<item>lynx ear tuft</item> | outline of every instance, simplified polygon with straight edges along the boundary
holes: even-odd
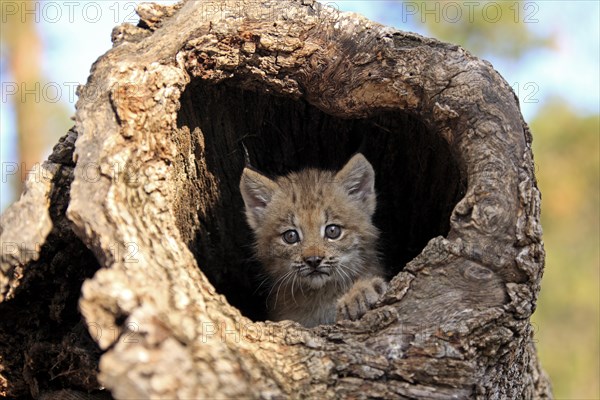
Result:
[[[373,168],[369,162],[362,154],[358,153],[352,157],[340,171],[335,176],[336,180],[344,189],[352,200],[361,204],[372,217],[375,210],[376,204],[376,197],[374,185],[375,175]]]
[[[245,204],[246,214],[248,223],[253,230],[257,228],[263,220],[266,208],[270,202],[277,187],[276,183],[267,177],[254,170],[248,168],[244,168],[240,182],[240,191]]]

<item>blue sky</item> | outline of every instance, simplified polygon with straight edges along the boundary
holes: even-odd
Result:
[[[558,38],[556,48],[531,52],[518,62],[504,60],[486,55],[479,55],[492,62],[495,67],[518,92],[521,98],[529,97],[538,102],[522,102],[521,107],[526,120],[530,120],[544,101],[556,95],[564,98],[583,113],[599,113],[600,76],[600,53],[600,1],[567,1],[529,2],[536,7],[535,17],[538,22],[527,25],[534,31],[543,35],[555,34]],[[56,83],[61,90],[61,101],[68,104],[74,114],[74,83],[86,83],[91,65],[97,58],[111,47],[110,36],[113,26],[123,22],[138,23],[133,9],[135,1],[51,1],[38,3],[35,14],[23,14],[23,18],[37,18],[37,26],[45,46],[43,70],[49,81]],[[358,12],[375,21],[401,29],[427,35],[427,31],[395,1],[321,1],[342,10]],[[10,102],[3,98],[0,104],[0,158],[3,163],[17,161],[15,141],[16,135]],[[0,186],[0,211],[7,207],[12,196],[3,168]],[[24,12],[22,2],[2,0],[2,12]],[[4,59],[5,53],[3,48],[0,57],[1,66],[0,79],[3,85],[12,81]],[[420,6],[424,2],[411,2],[415,6]],[[16,11],[12,8],[6,8],[8,4],[17,7]]]

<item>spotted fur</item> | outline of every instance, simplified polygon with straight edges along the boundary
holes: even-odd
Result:
[[[357,154],[338,172],[310,169],[280,177],[273,180],[252,169],[246,168],[241,176],[240,189],[245,203],[247,220],[255,235],[255,252],[264,268],[267,283],[269,316],[274,321],[290,319],[309,327],[321,324],[330,324],[339,319],[358,319],[373,306],[385,289],[382,269],[378,259],[376,248],[379,233],[371,221],[376,205],[373,168],[363,155]],[[330,225],[341,226],[341,235],[336,240],[326,237],[325,228]],[[300,241],[290,244],[284,239],[283,234],[291,229],[297,232]],[[316,267],[308,261],[312,257],[320,260]]]

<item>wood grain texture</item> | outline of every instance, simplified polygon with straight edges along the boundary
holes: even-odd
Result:
[[[123,25],[112,32],[114,47],[95,63],[88,83],[80,88],[72,146],[59,145],[54,153],[56,168],[68,168],[69,178],[51,184],[33,183],[40,194],[21,201],[3,216],[2,241],[20,242],[31,236],[48,245],[47,216],[17,232],[6,227],[10,216],[32,206],[53,217],[55,237],[61,238],[62,247],[51,246],[27,260],[2,256],[0,312],[17,321],[24,304],[50,273],[59,286],[53,293],[58,310],[54,319],[42,319],[43,305],[33,307],[41,326],[20,329],[18,346],[0,349],[10,371],[0,369],[0,390],[11,396],[50,396],[64,389],[106,395],[106,387],[114,399],[240,397],[263,398],[545,398],[551,397],[549,383],[538,363],[529,318],[535,309],[544,262],[539,215],[540,196],[534,177],[530,135],[512,89],[492,67],[459,47],[379,25],[357,15],[343,13],[310,1],[266,1],[256,2],[184,2],[174,7],[142,6],[139,26]],[[257,266],[251,259],[251,234],[243,219],[238,183],[245,160],[244,147],[253,166],[272,175],[309,166],[338,169],[355,151],[362,151],[375,167],[379,202],[375,222],[382,231],[381,251],[392,282],[380,306],[358,321],[306,329],[294,323],[261,321],[265,297],[255,293]],[[45,340],[82,368],[70,381],[45,380],[41,358],[24,359],[20,354],[31,349],[37,330],[56,325],[62,328]],[[91,338],[99,346],[65,346],[69,331],[82,344]],[[34,271],[40,260],[52,260],[55,269]],[[28,364],[29,375],[19,375],[18,366]],[[7,324],[3,322],[0,336],[11,337]],[[40,290],[36,296],[52,298],[48,289]],[[69,370],[68,363],[54,370],[55,375]]]

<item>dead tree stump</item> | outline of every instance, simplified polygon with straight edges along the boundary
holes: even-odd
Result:
[[[539,215],[540,197],[534,176],[530,135],[511,88],[490,65],[457,46],[403,32],[308,1],[268,0],[262,2],[190,1],[171,7],[141,4],[139,26],[123,25],[113,31],[114,47],[94,64],[89,81],[80,88],[75,125],[28,184],[24,196],[2,216],[2,265],[0,277],[0,393],[8,397],[65,398],[288,398],[474,398],[491,399],[551,397],[549,384],[538,363],[529,319],[535,308],[544,262]],[[238,184],[245,157],[244,146],[253,165],[264,172],[278,174],[308,166],[337,169],[357,150],[364,153],[376,170],[379,203],[375,220],[382,233],[381,249],[392,284],[382,304],[359,321],[306,329],[297,324],[264,322],[264,299],[255,292],[258,267],[251,257],[251,235],[243,217]]]

